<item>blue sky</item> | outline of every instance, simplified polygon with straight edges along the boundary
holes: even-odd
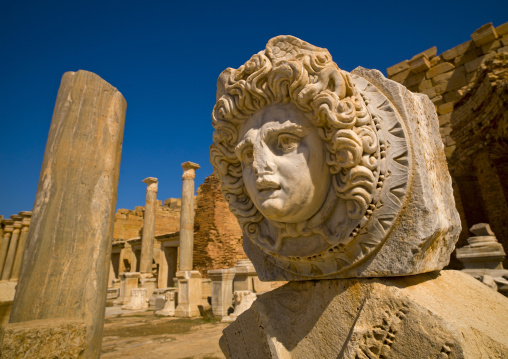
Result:
[[[122,92],[128,103],[120,176],[117,208],[133,208],[144,203],[146,185],[140,181],[149,176],[160,178],[158,199],[181,196],[181,162],[192,161],[202,165],[196,176],[196,188],[213,171],[208,159],[212,133],[211,111],[215,102],[216,81],[220,72],[227,67],[238,67],[264,47],[269,38],[283,34],[290,34],[329,50],[339,67],[348,71],[360,66],[382,70],[433,46],[438,46],[438,54],[468,40],[471,33],[486,22],[493,22],[497,26],[508,21],[508,0],[487,2],[467,1],[422,2],[418,1],[221,1],[182,1],[178,2],[160,1],[3,1],[0,5],[0,213],[7,216],[33,207],[48,132],[61,76],[67,71],[87,70],[96,73]]]

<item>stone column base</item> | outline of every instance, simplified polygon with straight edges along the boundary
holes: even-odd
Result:
[[[200,272],[192,270],[194,271],[180,271],[176,273],[178,281],[178,305],[175,311],[175,317],[195,317],[200,315],[199,305],[202,305],[202,280]]]
[[[139,310],[148,308],[148,305],[147,290],[143,288],[137,288],[131,290],[131,298],[130,302],[126,305],[122,306],[122,309],[131,310]]]
[[[140,276],[139,283],[139,288],[143,288],[147,290],[146,296],[149,298],[152,296],[156,288],[156,278],[152,277],[154,276],[150,274],[143,274],[143,272]]]
[[[131,298],[131,290],[138,288],[138,284],[140,273],[138,272],[124,272],[120,274],[121,286],[120,293],[120,297],[117,301],[118,304],[123,304],[125,305],[129,303]]]
[[[87,326],[81,321],[72,319],[62,318],[57,319],[52,318],[48,319],[31,321],[16,323],[9,323],[0,328],[0,356],[3,358],[81,358],[87,357],[91,353],[86,354],[87,346]]]
[[[165,300],[164,305],[162,310],[156,310],[155,313],[156,315],[167,316],[175,316],[175,294],[177,294],[174,291],[165,293]]]
[[[225,329],[219,343],[227,358],[389,358],[393,359],[412,358],[508,358],[508,299],[466,274],[455,271],[441,271],[411,276],[390,278],[321,280],[290,282],[284,286],[259,296],[252,306]]]

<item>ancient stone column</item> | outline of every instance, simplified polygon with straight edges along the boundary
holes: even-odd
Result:
[[[142,236],[141,258],[140,263],[140,273],[152,273],[153,251],[155,227],[155,210],[157,198],[158,183],[158,179],[153,177],[148,177],[142,181],[147,184],[145,208],[144,214]]]
[[[81,70],[77,72],[68,72],[63,75],[55,106],[40,176],[30,229],[23,258],[25,264],[22,268],[8,326],[4,327],[4,340],[1,347],[2,355],[15,358],[29,346],[32,357],[57,357],[71,356],[79,354],[84,358],[99,358],[107,290],[108,270],[112,239],[126,107],[126,101],[119,91],[95,74]],[[20,335],[24,338],[23,343],[15,338]]]
[[[1,280],[8,280],[11,274],[14,262],[17,247],[22,225],[21,224],[22,217],[18,215],[12,215],[11,217],[14,221],[13,227],[14,229],[11,238],[3,269],[1,277]]]
[[[193,253],[194,231],[194,186],[195,170],[201,168],[198,164],[191,162],[185,162],[181,164],[183,169],[182,199],[180,219],[180,235],[179,258],[179,267],[180,271],[193,270]]]
[[[26,241],[30,224],[30,219],[32,215],[32,211],[23,211],[18,214],[23,217],[22,220],[22,225],[20,237],[14,261],[13,268],[11,273],[10,280],[17,281],[19,277],[19,274],[21,269],[24,249],[26,244]]]
[[[200,315],[198,306],[202,304],[202,278],[200,272],[192,270],[193,266],[194,219],[194,186],[195,170],[201,167],[197,164],[192,162],[186,162],[182,164],[183,171],[182,198],[180,220],[179,259],[179,270],[176,274],[178,281],[178,305],[175,311],[175,316],[180,317],[191,317]]]
[[[11,219],[5,219],[1,221],[4,226],[2,242],[0,246],[0,276],[5,263],[5,260],[7,255],[8,249],[12,234],[14,230],[13,225],[14,221]]]

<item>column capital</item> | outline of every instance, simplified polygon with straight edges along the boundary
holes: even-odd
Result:
[[[183,174],[182,179],[188,179],[186,178],[194,179],[195,177],[195,170],[199,169],[200,167],[198,164],[188,161],[181,164],[181,165],[183,169]]]
[[[6,226],[4,227],[11,226],[11,228],[14,222],[12,219],[6,219],[8,218],[1,220],[2,225]]]
[[[154,177],[148,177],[143,180],[142,181],[142,182],[147,184],[147,191],[152,191],[157,192],[158,190],[158,179]]]
[[[18,213],[18,215],[24,218],[31,218],[32,214],[32,211],[22,211]]]

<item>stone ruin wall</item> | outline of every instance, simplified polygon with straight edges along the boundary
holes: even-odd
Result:
[[[228,206],[221,192],[219,180],[213,174],[206,178],[204,183],[198,187],[195,203],[194,268],[200,271],[203,276],[207,277],[207,270],[234,267],[239,259],[247,259],[242,246],[242,233],[236,217],[229,211]],[[141,237],[143,221],[144,206],[138,206],[133,210],[119,209],[115,215],[115,219],[113,240],[118,242]],[[155,235],[178,232],[180,228],[180,217],[181,203],[180,199],[171,198],[164,201],[164,206],[160,200],[156,208]],[[154,257],[158,258],[157,254],[160,247],[160,241],[154,240]]]
[[[143,224],[144,206],[136,206],[134,210],[124,209],[118,209],[115,215],[114,231],[113,236],[113,241],[127,240],[141,236]],[[181,199],[171,198],[164,201],[163,205],[162,201],[157,201],[155,225],[155,235],[170,233],[179,231],[180,225],[180,221]]]
[[[508,149],[504,148],[494,148],[491,140],[495,137],[497,143],[507,142],[499,132],[507,122],[507,92],[508,22],[495,27],[490,23],[482,26],[471,35],[471,39],[438,55],[436,46],[386,69],[388,78],[404,85],[412,91],[427,94],[435,106],[439,119],[440,130],[450,171],[452,176],[455,200],[462,221],[462,231],[456,248],[466,245],[470,226],[482,222],[489,223],[506,250],[508,249],[508,220],[506,210],[508,201],[507,164]],[[450,268],[459,269],[461,265],[452,254]],[[488,90],[482,85],[486,78],[490,81]]]
[[[214,269],[230,268],[235,266],[238,260],[247,258],[243,250],[242,241],[242,231],[235,216],[228,210],[228,205],[223,196],[220,189],[220,180],[213,174],[206,178],[203,184],[198,188],[197,195],[197,206],[195,218],[194,253],[194,268],[199,271],[207,278],[207,270]]]

